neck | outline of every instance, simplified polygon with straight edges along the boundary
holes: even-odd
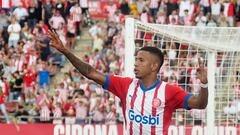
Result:
[[[140,79],[142,84],[144,87],[144,88],[148,88],[154,85],[158,79],[157,80],[157,75],[153,75],[155,76],[150,76]]]

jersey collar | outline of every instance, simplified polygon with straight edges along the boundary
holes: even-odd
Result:
[[[160,84],[160,80],[159,79],[155,82],[156,83],[151,86],[152,87],[146,88],[144,87],[141,81],[140,82],[140,87],[144,93],[145,92],[151,90],[158,86]]]

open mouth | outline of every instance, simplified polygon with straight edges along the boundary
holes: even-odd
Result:
[[[134,73],[137,74],[139,71],[140,70],[134,69]]]

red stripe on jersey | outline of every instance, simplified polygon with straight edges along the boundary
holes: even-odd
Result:
[[[131,103],[130,104],[132,110],[134,107],[134,103],[136,99],[136,97],[139,85],[140,85],[140,81],[138,81],[136,86],[134,90],[134,93],[131,99]],[[131,120],[130,125],[130,135],[134,134],[133,133],[133,124]]]
[[[145,96],[145,92],[143,93],[142,106],[141,111],[141,115],[143,115],[144,110]],[[140,123],[140,135],[142,135],[142,123]]]
[[[158,91],[162,83],[162,81],[161,81],[155,90],[154,96],[152,101],[153,102],[155,98],[157,98]],[[151,135],[155,135],[156,133],[156,129],[155,131],[156,126],[151,126]],[[156,108],[152,106],[152,116],[155,117],[156,116],[156,112],[157,112]],[[153,104],[154,103],[152,103],[152,104]]]

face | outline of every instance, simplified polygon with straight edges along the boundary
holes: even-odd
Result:
[[[158,65],[155,64],[158,64],[154,61],[156,60],[155,56],[154,56],[148,52],[146,51],[139,51],[136,56],[135,58],[134,71],[136,78],[142,79],[151,74],[156,70],[157,70]]]
[[[60,88],[64,88],[64,83],[60,83]]]

